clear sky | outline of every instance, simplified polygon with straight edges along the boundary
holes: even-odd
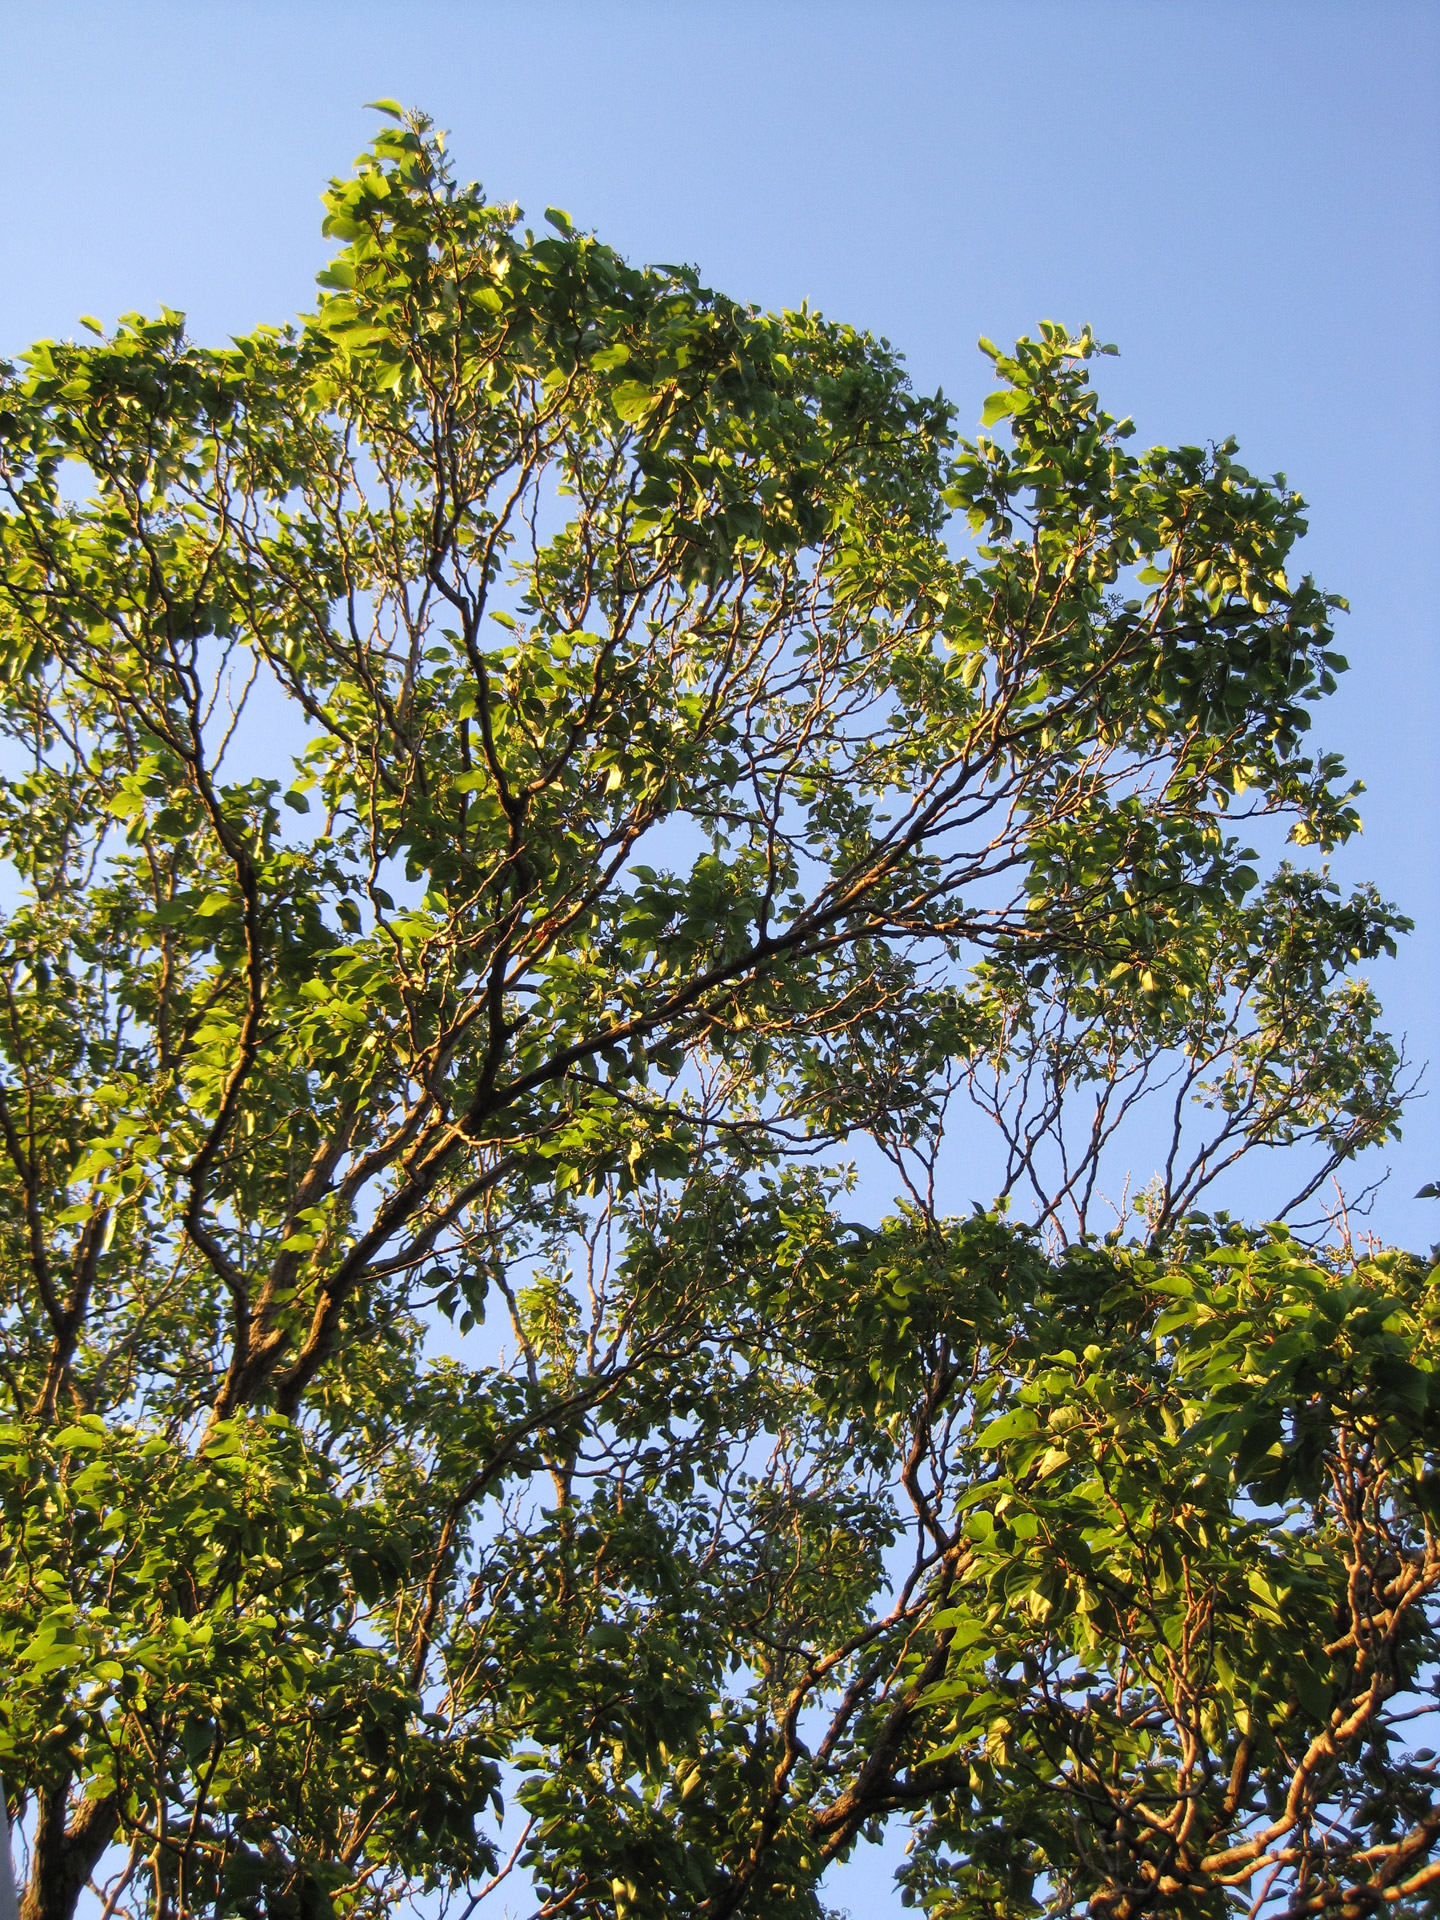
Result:
[[[637,260],[693,260],[713,285],[769,306],[811,303],[891,338],[923,385],[943,385],[971,424],[988,384],[975,337],[1009,340],[1044,316],[1093,326],[1123,350],[1099,375],[1110,410],[1135,415],[1141,443],[1237,437],[1250,466],[1286,472],[1313,505],[1304,564],[1354,607],[1340,639],[1354,666],[1316,730],[1367,782],[1364,840],[1339,863],[1345,879],[1371,877],[1418,920],[1406,952],[1374,976],[1416,1059],[1431,1059],[1432,1098],[1415,1109],[1374,1224],[1415,1246],[1440,1238],[1440,1207],[1409,1198],[1440,1171],[1440,919],[1437,915],[1437,530],[1440,518],[1440,5],[1434,0],[1016,0],[928,5],[916,0],[683,0],[371,5],[317,0],[19,5],[0,0],[7,140],[0,203],[0,354],[130,308],[184,308],[196,338],[212,341],[306,307],[322,257],[317,194],[375,127],[361,102],[380,94],[422,106],[450,131],[460,170],[535,213],[554,203]],[[858,1917],[884,1900],[846,1890]]]

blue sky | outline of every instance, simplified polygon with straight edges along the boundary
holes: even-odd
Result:
[[[373,130],[361,102],[381,94],[422,106],[450,130],[460,169],[536,213],[556,203],[635,259],[694,260],[711,283],[766,305],[813,304],[890,337],[924,386],[943,385],[972,423],[988,383],[976,336],[1006,341],[1044,316],[1093,325],[1123,350],[1099,375],[1110,410],[1135,415],[1141,443],[1237,436],[1252,468],[1284,469],[1313,505],[1304,564],[1353,604],[1340,639],[1354,666],[1315,732],[1366,780],[1365,837],[1338,862],[1345,879],[1372,877],[1419,922],[1405,953],[1374,978],[1440,1090],[1435,743],[1440,712],[1435,579],[1440,498],[1440,6],[1395,0],[1072,0],[943,5],[731,0],[353,4],[0,3],[7,135],[0,212],[0,354],[75,328],[78,316],[175,305],[211,341],[305,307],[322,256],[317,195]],[[1440,1207],[1409,1200],[1421,1181],[1440,1176],[1440,1098],[1416,1108],[1374,1221],[1382,1233],[1420,1246],[1440,1236]],[[856,1882],[855,1913],[882,1909]]]

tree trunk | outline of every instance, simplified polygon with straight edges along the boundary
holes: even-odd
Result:
[[[20,1908],[20,1920],[71,1920],[79,1897],[100,1858],[114,1837],[118,1821],[118,1802],[114,1796],[80,1803],[72,1825],[66,1823],[68,1788],[63,1786],[40,1798],[30,1878]]]
[[[3,1782],[0,1780],[0,1920],[18,1920],[18,1897],[15,1884],[8,1820],[8,1810]]]

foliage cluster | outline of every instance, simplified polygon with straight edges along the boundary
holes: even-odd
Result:
[[[1434,1694],[1434,1286],[1423,1262],[1315,1256],[1281,1223],[1398,1123],[1404,1067],[1358,966],[1390,950],[1406,922],[1375,895],[1245,845],[1279,827],[1321,855],[1359,825],[1344,767],[1306,746],[1312,704],[1335,688],[1334,597],[1287,573],[1304,502],[1239,465],[1234,444],[1133,453],[1089,385],[1096,340],[1049,323],[1007,355],[974,443],[884,344],[808,311],[762,316],[675,268],[635,269],[553,209],[542,238],[456,180],[428,122],[398,117],[326,199],[332,259],[313,315],[208,350],[168,311],[82,345],[46,341],[0,375],[0,846],[11,882],[0,932],[0,1383],[2,1774],[30,1838],[26,1920],[66,1920],[96,1874],[112,1915],[370,1915],[417,1891],[503,1901],[522,1867],[546,1916],[819,1915],[821,1872],[900,1814],[917,1821],[904,1894],[938,1917],[1424,1911],[1440,1815],[1405,1716]],[[945,1191],[941,1139],[957,1102],[999,1123],[1001,1204],[966,1216]],[[1238,1157],[1277,1147],[1302,1171],[1263,1234],[1197,1212]],[[899,1210],[880,1228],[853,1224],[838,1160],[860,1139],[894,1166]],[[1154,1162],[1133,1245],[1102,1211],[1137,1139]]]

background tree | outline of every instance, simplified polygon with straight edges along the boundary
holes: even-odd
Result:
[[[1403,921],[1379,900],[1285,865],[1263,886],[1235,827],[1272,818],[1323,851],[1358,824],[1339,761],[1303,751],[1310,702],[1333,689],[1332,598],[1285,574],[1303,503],[1217,447],[1131,455],[1087,384],[1095,340],[1052,325],[997,360],[1011,444],[957,441],[946,403],[913,395],[890,348],[809,312],[765,317],[706,291],[688,269],[633,269],[552,209],[546,239],[451,179],[438,135],[401,121],[326,198],[332,260],[316,313],[218,351],[196,347],[170,312],[87,346],[44,342],[3,378],[4,849],[17,880],[3,935],[6,1546],[2,1631],[19,1680],[4,1710],[0,1758],[16,1812],[34,1809],[26,1915],[60,1920],[103,1860],[119,1862],[106,1902],[156,1913],[378,1911],[412,1887],[479,1889],[494,1874],[502,1761],[524,1774],[522,1856],[549,1913],[816,1912],[818,1872],[896,1807],[935,1804],[913,1884],[943,1906],[970,1844],[953,1767],[932,1755],[954,1673],[1041,1656],[958,1633],[953,1612],[988,1566],[969,1509],[994,1479],[979,1413],[1020,1390],[1060,1311],[1118,1312],[1111,1403],[1142,1391],[1132,1352],[1182,1219],[1239,1151],[1312,1142],[1299,1198],[1398,1122],[1400,1061],[1352,964],[1389,948]],[[991,1107],[1051,1252],[995,1217],[948,1223],[934,1174],[947,1101],[963,1088]],[[1152,1085],[1171,1109],[1163,1165],[1146,1198],[1154,1271],[1080,1252],[1127,1116]],[[1062,1858],[1043,1816],[1035,1872],[1099,1902],[1214,1890],[1190,1837]],[[868,1132],[899,1166],[909,1211],[878,1236],[854,1226],[817,1158]],[[1230,1827],[1242,1831],[1291,1748],[1242,1767]],[[1082,1537],[1096,1496],[1080,1468],[1053,1484]],[[1153,1390],[1187,1436],[1193,1424],[1178,1358]],[[1216,1466],[1205,1499],[1238,1538],[1249,1523]],[[983,1875],[968,1911],[1011,1912]],[[969,558],[946,545],[957,512],[978,541]]]

